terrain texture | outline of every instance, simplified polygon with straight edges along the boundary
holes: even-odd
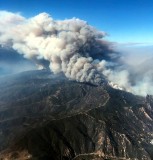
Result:
[[[141,97],[119,90],[114,89],[105,84],[97,86],[91,84],[74,82],[67,79],[60,75],[54,75],[46,70],[34,71],[26,72],[10,76],[0,78],[0,160],[127,160],[153,160],[153,100],[152,96]]]

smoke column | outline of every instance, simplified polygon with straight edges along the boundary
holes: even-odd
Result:
[[[49,66],[52,72],[56,74],[57,73],[63,72],[67,78],[81,82],[99,83],[107,79],[109,83],[114,87],[121,88],[134,93],[144,95],[149,92],[146,88],[141,94],[138,88],[137,84],[132,85],[129,72],[122,63],[120,64],[118,60],[119,55],[111,49],[111,43],[103,40],[106,34],[106,33],[97,30],[88,24],[84,21],[76,18],[63,20],[54,20],[51,16],[46,13],[42,13],[34,17],[27,19],[23,17],[17,13],[13,13],[5,11],[0,11],[0,45],[4,47],[10,47],[17,51],[18,53],[23,55],[26,59],[34,59],[38,61],[45,60],[49,62]]]

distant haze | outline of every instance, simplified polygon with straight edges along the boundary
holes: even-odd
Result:
[[[35,69],[37,69],[36,65],[30,61],[26,59],[21,55],[19,54],[14,50],[10,48],[4,48],[0,47],[0,76],[6,75],[8,74],[12,74],[25,71]]]

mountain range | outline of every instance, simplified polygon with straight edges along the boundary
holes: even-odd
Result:
[[[150,94],[145,97],[138,96],[121,90],[114,89],[105,83],[98,85],[87,83],[81,83],[69,80],[60,74],[56,75],[47,70],[33,70],[0,78],[0,160],[153,160],[153,98]]]

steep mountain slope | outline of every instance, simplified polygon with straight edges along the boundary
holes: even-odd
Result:
[[[37,160],[52,160],[71,159],[79,160],[104,159],[128,159],[149,160],[153,159],[153,146],[151,142],[153,138],[153,100],[150,95],[145,98],[133,95],[124,91],[116,90],[106,85],[96,86],[91,84],[72,82],[60,75],[52,75],[49,71],[44,70],[40,71],[34,71],[28,72],[8,77],[0,78],[0,134],[1,160],[6,159],[11,160],[15,159],[20,160],[24,159]]]

